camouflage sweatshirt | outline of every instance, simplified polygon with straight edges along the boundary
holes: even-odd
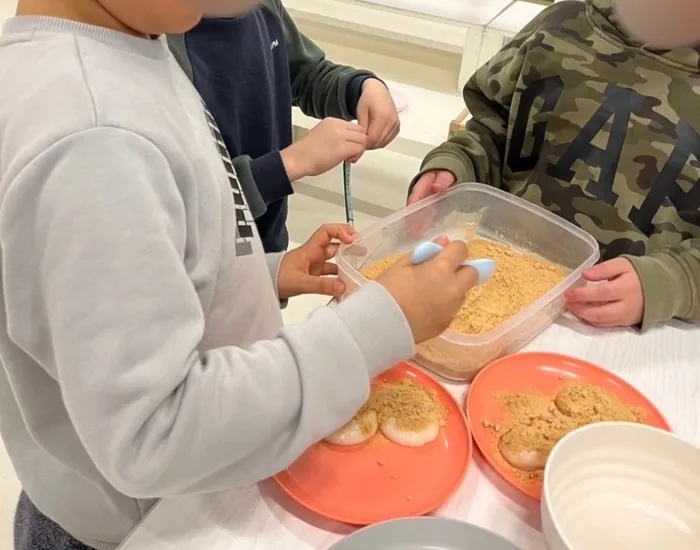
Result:
[[[497,187],[536,203],[590,232],[600,243],[603,259],[625,255],[633,262],[642,283],[645,302],[643,329],[675,317],[700,322],[700,54],[695,50],[651,51],[631,41],[621,30],[611,10],[611,0],[590,0],[586,2],[561,2],[544,11],[468,81],[462,94],[473,117],[464,129],[426,156],[421,172],[438,169],[451,170],[459,182],[476,181]]]

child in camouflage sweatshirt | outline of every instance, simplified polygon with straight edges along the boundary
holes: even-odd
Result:
[[[409,203],[445,190],[456,182],[477,181],[497,187],[542,206],[590,232],[600,243],[603,262],[584,273],[585,280],[599,283],[567,292],[567,307],[580,318],[600,327],[641,325],[642,330],[675,317],[700,322],[700,85],[700,52],[695,48],[654,51],[631,40],[620,27],[609,0],[558,3],[544,11],[466,83],[463,96],[473,118],[447,142],[429,153],[411,187]]]

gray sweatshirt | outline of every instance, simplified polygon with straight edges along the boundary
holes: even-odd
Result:
[[[23,487],[40,510],[78,539],[99,549],[110,549],[124,539],[160,497],[206,492],[257,482],[285,468],[309,446],[346,422],[368,397],[370,378],[414,352],[410,328],[393,298],[378,284],[369,285],[335,308],[321,308],[304,324],[283,329],[275,286],[280,256],[264,256],[253,222],[213,120],[206,115],[199,96],[169,53],[165,40],[145,40],[94,27],[49,18],[16,18],[6,23],[0,43],[0,235],[2,287],[0,325],[0,431]]]

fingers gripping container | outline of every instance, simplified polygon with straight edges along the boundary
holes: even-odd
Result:
[[[581,283],[581,273],[599,260],[599,245],[591,235],[554,214],[525,200],[486,185],[469,183],[456,186],[443,195],[435,196],[400,210],[359,233],[354,243],[341,247],[337,259],[340,277],[346,282],[348,294],[367,282],[360,271],[379,260],[398,253],[408,253],[421,242],[444,235],[454,239],[465,239],[468,234],[506,244],[521,252],[532,253],[566,268],[570,273],[559,285],[501,325],[489,332],[476,335],[465,335],[448,330],[438,337],[418,346],[415,362],[447,379],[462,382],[470,381],[486,365],[501,356],[515,352],[550,325],[564,310],[563,294],[566,289]]]

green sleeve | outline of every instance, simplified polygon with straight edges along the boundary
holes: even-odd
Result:
[[[471,182],[485,183],[497,187],[501,187],[501,174],[508,130],[508,121],[512,98],[523,66],[528,42],[557,7],[546,9],[513,38],[506,46],[475,73],[464,86],[463,95],[466,106],[472,116],[464,130],[459,130],[449,140],[432,151],[425,157],[419,173],[410,184],[409,193],[419,178],[426,172],[436,170],[447,170],[454,174],[458,183]]]
[[[624,256],[632,262],[640,278],[644,297],[644,311],[642,331],[661,323],[676,318],[700,324],[700,238],[684,240],[679,246],[653,252],[649,255],[638,257]]]
[[[330,117],[351,120],[356,119],[356,109],[362,90],[362,84],[369,78],[377,78],[372,72],[357,70],[351,67],[336,64],[326,59],[325,53],[312,41],[301,33],[280,0],[263,0],[262,4],[279,16],[284,30],[289,61],[293,103],[301,109],[304,114],[318,118]]]

